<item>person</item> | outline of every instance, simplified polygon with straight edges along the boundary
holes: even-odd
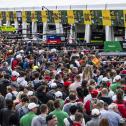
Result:
[[[112,83],[110,87],[112,91],[114,91],[115,92],[118,86],[119,87],[121,84],[121,76],[120,75],[116,75],[114,78],[114,82]]]
[[[57,126],[58,121],[56,116],[51,114],[46,117],[46,121],[48,126]]]
[[[112,99],[108,96],[108,92],[107,88],[103,88],[101,91],[101,95],[100,100],[102,100],[108,104],[109,106],[112,102]]]
[[[95,108],[96,109],[93,109],[91,113],[92,117],[92,119],[86,123],[86,126],[99,126],[100,120],[100,111],[99,110]]]
[[[77,117],[76,113],[78,113],[78,109],[79,110],[77,106],[74,105],[70,107],[70,116],[69,117],[64,119],[64,122],[65,126],[70,126],[76,124],[77,126],[77,122],[81,120],[76,119],[78,118],[75,117]],[[82,124],[82,126],[85,126],[85,122],[84,118],[81,116],[79,117],[80,119],[83,118],[81,121]]]
[[[33,118],[31,126],[47,126],[46,118],[48,113],[48,106],[46,104],[42,104],[40,107],[41,114],[40,115]]]
[[[18,126],[19,124],[19,119],[18,115],[13,109],[13,101],[9,99],[7,99],[6,102],[6,107],[1,109],[0,112],[0,125],[3,126],[7,126],[14,125]]]
[[[20,118],[25,115],[25,114],[29,112],[28,107],[29,99],[27,97],[23,97],[25,98],[22,98],[22,105],[17,111],[19,115]]]
[[[100,121],[99,126],[109,126],[109,124],[108,119],[104,118],[103,117]]]
[[[34,103],[29,103],[28,107],[29,111],[28,113],[23,116],[20,120],[20,126],[31,126],[32,120],[36,115],[37,111],[37,107],[38,107],[40,106]]]
[[[55,100],[54,103],[55,110],[50,113],[51,114],[55,115],[57,118],[58,122],[57,126],[64,126],[64,119],[68,117],[68,114],[65,112],[61,110],[61,107],[60,100]]]

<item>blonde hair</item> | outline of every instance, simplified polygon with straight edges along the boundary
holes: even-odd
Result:
[[[83,80],[87,80],[87,81],[91,79],[93,75],[93,71],[92,73],[93,69],[92,66],[88,65],[90,66],[86,66],[84,69],[83,74]]]

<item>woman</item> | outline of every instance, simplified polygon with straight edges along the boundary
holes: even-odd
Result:
[[[106,118],[102,118],[100,122],[99,126],[109,126],[109,123],[107,119]]]

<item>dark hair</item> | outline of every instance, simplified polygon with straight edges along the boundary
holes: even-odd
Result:
[[[82,87],[87,87],[88,80],[87,82],[87,80],[83,80],[82,83]]]
[[[35,96],[31,96],[29,100],[30,103],[34,102],[34,103],[38,104],[38,98]]]
[[[47,105],[49,109],[49,110],[51,113],[54,109],[54,101],[53,100],[49,100],[47,103]]]
[[[23,102],[29,102],[29,101],[28,97],[24,97],[20,100]]]
[[[36,72],[32,75],[36,78],[39,78],[39,72]]]
[[[76,94],[74,93],[70,93],[69,98],[69,100],[76,100]]]
[[[41,113],[45,113],[48,108],[49,107],[45,104],[42,104],[40,107],[40,109]]]
[[[54,101],[54,106],[56,109],[60,108],[61,104],[60,106],[60,101],[58,99]]]
[[[116,94],[117,96],[117,101],[118,103],[122,103],[123,101],[123,90],[122,89],[118,89]]]
[[[6,105],[8,109],[12,109],[13,105],[13,100],[7,99],[6,101]]]
[[[79,112],[75,114],[75,121],[79,122],[79,120],[80,122],[83,117],[83,114]]]
[[[74,105],[72,106],[71,106],[69,110],[70,112],[70,114],[74,115],[76,112],[78,108],[76,108],[78,107]]]

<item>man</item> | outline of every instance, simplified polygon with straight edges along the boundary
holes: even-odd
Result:
[[[115,82],[113,84],[112,82],[111,89],[111,90],[115,92],[118,86],[119,87],[121,84],[121,76],[119,75],[117,75],[115,76],[113,81]]]
[[[81,86],[81,79],[80,75],[76,75],[74,79],[74,82],[69,86],[69,90],[72,91],[76,91],[77,88]]]
[[[46,119],[48,112],[48,106],[46,104],[42,104],[40,107],[41,114],[38,116],[34,117],[32,121],[32,125],[30,126],[47,126]]]
[[[109,110],[108,111],[104,109],[104,102],[100,101],[97,105],[97,107],[100,111],[101,114],[101,118],[104,118],[108,119],[109,123],[110,126],[119,126],[119,124],[122,118],[118,113],[118,109],[116,104],[114,103],[110,104],[108,107]]]
[[[109,105],[112,103],[112,99],[108,96],[108,92],[107,88],[103,88],[101,92],[101,95],[100,100],[103,100],[105,102]]]
[[[36,115],[38,105],[34,103],[29,103],[28,107],[29,111],[29,112],[20,119],[20,126],[31,126],[32,120]]]
[[[65,112],[61,110],[60,100],[59,102],[59,100],[55,100],[54,104],[55,110],[49,114],[55,115],[57,118],[58,122],[57,126],[64,126],[64,119],[68,117],[68,114]]]
[[[92,117],[92,119],[86,123],[86,126],[99,126],[100,118],[99,119],[100,113],[101,112],[97,109],[93,109],[91,113]]]

